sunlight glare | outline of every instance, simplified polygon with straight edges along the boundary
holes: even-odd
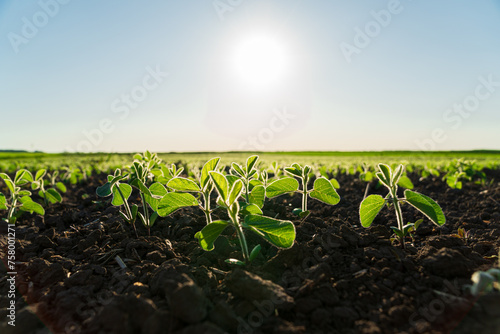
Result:
[[[235,49],[233,56],[233,62],[234,68],[239,79],[252,86],[267,87],[278,82],[286,73],[288,62],[288,58],[284,48],[274,39],[269,36],[263,35],[259,35],[242,41]]]

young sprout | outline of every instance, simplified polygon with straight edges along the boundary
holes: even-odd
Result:
[[[34,181],[31,173],[25,169],[21,169],[17,171],[13,181],[6,173],[0,173],[0,177],[5,183],[10,194],[8,198],[2,193],[0,191],[0,210],[7,210],[7,217],[2,219],[10,224],[14,224],[21,214],[24,212],[36,213],[40,215],[44,215],[45,211],[42,206],[31,199],[31,191],[21,189],[22,186],[32,183]]]
[[[152,170],[162,162],[158,157],[156,153],[151,153],[147,150],[144,155],[136,154],[134,157],[134,161],[131,167],[130,184],[138,189],[141,200],[143,212],[139,212],[138,216],[150,235],[150,230],[159,216],[157,212],[159,203],[158,201],[168,192],[160,183],[153,183],[148,189],[149,180],[153,178]],[[149,207],[153,208],[153,213],[150,215]]]
[[[170,164],[172,165],[168,166],[164,164],[152,169],[151,172],[154,177],[155,181],[156,181],[162,184],[167,185],[170,180],[181,175],[184,170],[185,169],[183,167],[179,168],[174,164]]]
[[[204,212],[207,224],[212,223],[211,213],[212,211],[210,205],[210,196],[214,188],[214,185],[209,175],[209,172],[217,170],[220,158],[213,158],[206,163],[203,167],[198,182],[196,182],[190,179],[177,176],[168,181],[167,186],[168,187],[178,192],[191,192],[198,193],[202,199],[199,204],[200,207]],[[169,203],[173,202],[190,204],[185,206],[197,205],[199,203],[191,196],[186,196],[187,194],[170,193],[170,195],[166,198],[162,199],[160,213],[161,216],[171,213]],[[167,211],[163,211],[164,207]]]
[[[242,180],[244,187],[245,199],[248,204],[250,201],[250,181],[255,178],[258,178],[258,170],[256,169],[256,165],[259,158],[257,155],[248,157],[245,167],[233,162],[231,166],[231,171]]]
[[[446,223],[445,217],[439,205],[433,200],[426,196],[408,189],[404,190],[404,198],[398,198],[397,192],[398,188],[398,184],[401,185],[400,180],[403,177],[404,165],[399,165],[394,172],[388,165],[382,164],[378,165],[380,171],[375,174],[380,181],[389,191],[388,195],[384,198],[379,195],[370,195],[363,200],[360,205],[360,220],[363,227],[369,227],[379,212],[385,204],[392,205],[395,210],[398,226],[396,227],[391,227],[399,240],[402,248],[406,247],[404,241],[406,235],[411,232],[415,224],[404,224],[401,208],[401,203],[407,203],[411,205],[421,212],[435,224],[441,226]],[[406,179],[403,179],[406,186],[409,186]]]
[[[303,167],[295,162],[291,167],[286,167],[285,172],[297,178],[301,181],[301,190],[299,190],[299,183],[294,177],[287,177],[276,180],[269,184],[266,188],[266,197],[271,198],[276,197],[286,193],[297,192],[302,194],[302,204],[301,209],[296,208],[293,212],[303,218],[307,217],[309,214],[307,207],[307,200],[308,196],[330,205],[335,205],[340,201],[340,197],[336,191],[332,183],[324,177],[318,177],[314,182],[312,190],[308,190],[308,185],[311,175],[311,167],[307,165]]]
[[[362,181],[367,183],[366,186],[363,198],[364,200],[367,196],[370,184],[374,177],[373,173],[370,171],[370,167],[366,164],[364,163],[359,167],[362,168],[362,169],[359,175],[359,179]]]
[[[62,197],[58,190],[54,188],[45,189],[45,185],[46,183],[44,179],[43,179],[46,174],[46,169],[38,170],[32,183],[32,190],[39,190],[38,194],[44,201],[46,207],[51,203],[53,204],[62,202]]]
[[[453,234],[452,236],[459,238],[463,240],[466,245],[470,237],[470,231],[466,231],[464,228],[460,227],[457,231],[457,234]]]
[[[225,262],[242,265],[247,264],[256,258],[261,248],[260,245],[255,246],[250,253],[243,229],[252,231],[277,247],[284,248],[288,248],[293,245],[295,238],[295,228],[292,222],[274,219],[269,217],[261,216],[262,212],[252,204],[250,209],[242,210],[238,200],[244,190],[243,180],[239,179],[234,179],[230,175],[226,176],[216,171],[210,171],[209,175],[214,184],[219,196],[217,200],[218,205],[226,210],[229,217],[229,221],[221,220],[215,221],[207,225],[195,235],[204,250],[209,251],[214,250],[214,243],[227,226],[233,226],[237,234],[243,256],[243,261],[235,259],[229,259]],[[245,219],[240,222],[240,216]]]
[[[50,184],[52,188],[56,189],[57,188],[60,192],[65,193],[66,193],[67,189],[63,182],[57,181],[57,177],[59,176],[59,172],[60,171],[56,170],[51,173],[48,173],[46,174],[49,180],[49,184]]]
[[[122,206],[125,208],[125,212],[119,211],[124,220],[130,224],[131,224],[137,237],[138,235],[135,224],[136,219],[138,211],[138,206],[134,204],[131,207],[128,203],[128,200],[132,192],[132,188],[129,184],[120,182],[128,177],[128,173],[123,175],[122,174],[121,170],[117,168],[113,175],[108,175],[108,182],[101,186],[97,188],[96,192],[98,196],[102,197],[106,197],[113,195],[111,203],[114,206]]]

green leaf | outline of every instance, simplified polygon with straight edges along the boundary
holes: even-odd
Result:
[[[240,210],[240,213],[244,216],[251,214],[255,214],[262,215],[263,213],[261,209],[255,204],[249,204],[247,205],[243,205]]]
[[[149,226],[152,227],[156,221],[159,216],[157,213],[158,212],[152,212],[154,213],[150,216],[149,221]]]
[[[158,182],[156,182],[152,184],[149,189],[152,195],[154,196],[158,196],[163,197],[167,192],[166,188],[160,183]]]
[[[246,265],[245,262],[242,261],[237,259],[231,258],[230,259],[226,259],[225,262],[231,265],[244,266]]]
[[[232,205],[241,194],[243,189],[243,183],[241,180],[237,180],[233,185],[231,190],[229,194],[229,200],[228,204],[231,205]]]
[[[44,215],[45,213],[45,211],[41,205],[33,201],[28,197],[29,200],[27,200],[27,199],[22,202],[23,203],[20,209],[24,211],[27,211],[31,213],[36,213],[40,215]]]
[[[392,172],[391,173],[391,168],[389,165],[383,164],[378,164],[378,167],[380,170],[384,175],[385,181],[386,179],[388,184],[391,180]]]
[[[286,172],[294,176],[300,177],[301,179],[302,175],[302,171],[297,169],[293,167],[286,167],[284,168],[285,172]]]
[[[62,202],[62,199],[61,194],[58,193],[56,189],[50,188],[51,189],[47,189],[45,193],[45,196],[49,202],[54,203],[58,203]]]
[[[267,241],[276,246],[282,248],[291,248],[295,239],[295,227],[291,221],[278,220],[276,219],[259,215],[247,215],[244,220],[243,226],[251,230],[262,237]]]
[[[111,182],[108,177],[108,181],[110,182],[111,185],[111,187],[113,187],[115,183],[126,178],[128,175],[126,174],[124,175],[119,175],[112,177]]]
[[[310,212],[309,210],[304,211],[300,210],[302,211],[297,215],[301,218],[304,219],[308,216],[309,216]]]
[[[249,190],[252,191],[252,189],[256,186],[263,185],[263,182],[261,180],[257,179],[252,179],[251,181],[250,179],[249,186]]]
[[[336,205],[340,201],[340,197],[329,180],[323,177],[320,177],[315,180],[313,187],[313,191],[310,192],[309,196],[327,204],[332,205]]]
[[[262,185],[256,185],[258,186],[254,186],[249,196],[249,203],[250,203],[254,204],[260,208],[262,208],[263,207],[266,193],[265,187]]]
[[[127,201],[130,196],[132,192],[132,187],[128,184],[124,183],[120,183],[118,184],[114,184],[116,185],[112,188],[113,198],[111,204],[114,206],[119,206],[124,204],[124,200]],[[122,196],[120,195],[123,195],[123,199]],[[121,190],[121,194],[120,193]]]
[[[33,194],[30,191],[26,190],[22,190],[18,192],[18,195],[21,196],[30,196]]]
[[[14,180],[14,184],[18,185],[22,185],[28,183],[30,183],[34,181],[31,172],[25,169],[21,169],[17,171]]]
[[[369,227],[372,223],[375,218],[384,205],[385,201],[383,197],[379,195],[370,195],[363,200],[360,206],[359,215],[360,213],[360,221],[363,227]]]
[[[61,182],[57,182],[56,185],[56,186],[61,192],[65,193],[67,190],[66,186]]]
[[[160,201],[158,205],[158,209],[157,211],[160,216],[164,217],[170,214],[183,207],[196,206],[198,205],[198,202],[194,196],[188,193],[181,193],[171,192],[166,194]]]
[[[231,165],[232,169],[241,177],[245,177],[245,173],[240,165],[234,162]]]
[[[6,184],[8,188],[11,193],[15,193],[15,187],[14,183],[7,174],[3,173],[0,173],[0,178],[2,178]]]
[[[228,183],[226,177],[222,174],[218,172],[214,171],[210,171],[209,174],[214,183],[215,187],[216,187],[217,191],[224,202],[226,202],[228,198],[229,189],[228,188]]]
[[[384,185],[388,188],[390,189],[390,186],[387,180],[385,180],[385,177],[383,173],[382,172],[378,172],[375,174],[378,179],[379,179],[380,183]]]
[[[106,197],[112,195],[111,184],[112,183],[108,182],[103,185],[97,188],[96,190],[96,194],[101,197]]]
[[[257,161],[259,158],[259,156],[258,155],[254,155],[249,157],[246,162],[246,169],[247,173],[250,173],[254,167],[257,162]]]
[[[209,172],[211,171],[215,171],[217,167],[220,160],[220,158],[214,158],[205,163],[205,164],[202,169],[201,173],[201,177],[200,181],[202,190],[205,190],[211,179],[210,180]]]
[[[401,163],[395,170],[393,174],[392,175],[392,181],[391,179],[392,184],[398,184],[399,180],[402,175],[404,170],[404,167]]]
[[[266,195],[268,198],[272,198],[286,193],[293,192],[297,191],[299,187],[299,184],[297,180],[293,178],[287,177],[274,181],[267,186],[266,191]]]
[[[423,219],[421,219],[417,220],[414,224],[414,230],[417,230],[420,225],[423,221]]]
[[[249,257],[249,261],[252,261],[257,257],[261,250],[261,245],[259,244],[255,246],[251,252]]]
[[[228,189],[232,189],[232,188],[236,181],[240,180],[240,177],[233,175],[227,175],[225,176],[228,183]]]
[[[199,186],[192,180],[186,178],[178,177],[177,177],[172,179],[168,182],[167,186],[177,191],[196,192],[200,192],[201,190]]]
[[[6,204],[7,202],[6,198],[4,194],[0,192],[0,210],[6,210],[7,208]]]
[[[402,239],[404,236],[404,232],[399,229],[396,227],[390,226],[392,227],[390,227],[397,236]]]
[[[250,171],[248,174],[248,178],[250,178],[257,174],[258,172],[258,171],[254,169],[255,170]]]
[[[409,189],[413,189],[414,187],[413,183],[411,181],[406,175],[402,175],[399,179],[398,184],[398,186],[400,186],[403,188]]]
[[[134,222],[137,216],[138,212],[138,206],[139,205],[135,204],[130,207],[132,216],[131,219],[132,217],[132,222]]]
[[[214,242],[220,235],[223,231],[230,223],[222,220],[218,220],[211,223],[207,225],[200,231],[195,234],[195,238],[197,238],[202,248],[206,251],[210,251],[214,249]]]
[[[334,178],[330,179],[330,181],[332,185],[335,189],[339,189],[340,187],[340,185],[338,181]]]
[[[441,208],[435,201],[428,197],[424,195],[407,189],[404,193],[406,202],[407,202],[421,212],[431,220],[435,225],[441,226],[445,224],[446,220],[443,212]]]
[[[45,169],[41,169],[37,171],[35,175],[34,181],[38,181],[42,179],[45,175],[46,174],[46,170]]]
[[[414,223],[410,223],[403,226],[403,236],[409,235],[408,234],[409,232],[413,230],[414,230],[415,225]]]
[[[153,196],[152,195],[149,189],[140,179],[135,179],[134,181],[133,179],[132,185],[136,187],[144,194],[149,196]]]

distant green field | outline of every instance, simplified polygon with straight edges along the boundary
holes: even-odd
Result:
[[[160,153],[159,155],[167,164],[180,162],[184,164],[199,166],[213,157],[222,157],[222,164],[228,165],[234,161],[240,163],[244,162],[249,155],[256,154],[260,156],[262,166],[270,165],[271,162],[276,161],[281,164],[289,164],[296,162],[301,164],[324,165],[331,167],[338,166],[345,167],[364,164],[373,166],[381,162],[392,164],[397,163],[418,166],[422,166],[430,163],[436,166],[442,166],[455,159],[475,160],[479,165],[494,168],[500,167],[500,151],[442,151],[436,152],[389,151],[339,152],[297,151],[295,152],[212,152]],[[82,167],[89,164],[116,167],[125,164],[130,164],[134,153],[102,153],[82,154],[56,153],[0,152],[0,170],[13,170],[19,168],[48,168],[55,169],[59,166],[67,166]]]

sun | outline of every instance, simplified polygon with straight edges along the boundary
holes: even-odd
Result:
[[[268,35],[256,35],[241,41],[236,46],[233,53],[233,64],[234,70],[238,78],[249,85],[263,88],[280,82],[286,74],[288,67],[289,60],[285,47],[274,38]]]

